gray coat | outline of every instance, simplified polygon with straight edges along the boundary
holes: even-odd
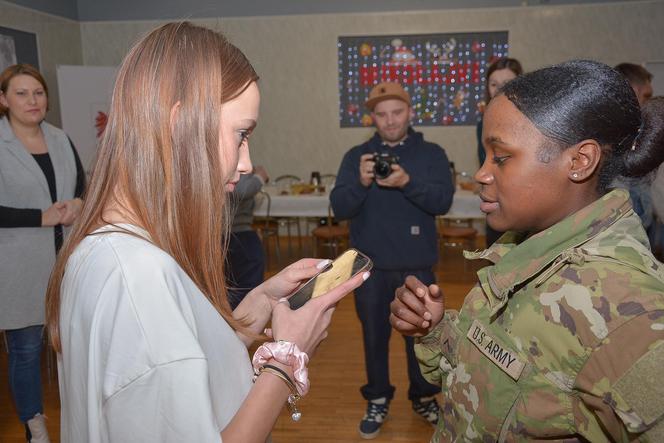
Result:
[[[0,228],[0,329],[15,329],[44,323],[44,298],[48,281],[55,259],[54,229],[50,227],[27,227],[23,228]],[[44,210],[53,204],[45,176],[38,164],[15,136],[6,118],[0,118],[0,205],[17,208],[28,208]],[[63,131],[43,121],[40,125],[44,135],[55,174],[58,201],[72,199],[74,195],[76,183],[76,167],[75,158],[68,139]]]

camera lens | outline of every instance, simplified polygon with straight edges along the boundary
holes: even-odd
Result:
[[[374,173],[377,179],[382,179],[386,178],[392,173],[391,165],[388,161],[379,159],[375,162],[374,169]]]

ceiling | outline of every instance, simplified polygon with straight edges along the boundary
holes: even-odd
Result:
[[[329,1],[309,0],[130,0],[8,0],[9,2],[44,12],[80,21],[104,21],[149,20],[218,17],[233,17],[341,13],[359,13],[478,8],[511,7],[535,7],[568,4],[612,3],[618,0],[422,0],[335,0]],[[623,3],[641,0],[622,0]]]

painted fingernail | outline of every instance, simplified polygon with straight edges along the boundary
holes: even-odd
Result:
[[[432,313],[426,312],[423,314],[423,318],[426,320],[431,320],[432,317],[431,314]]]
[[[324,260],[323,260],[316,265],[316,268],[320,270],[321,269],[322,269],[330,263],[331,263],[331,261],[330,259],[326,259]]]
[[[365,272],[362,276],[363,280],[365,281],[369,278],[370,274],[370,272],[366,271],[368,272]]]

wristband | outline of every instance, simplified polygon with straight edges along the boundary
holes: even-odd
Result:
[[[254,377],[266,372],[273,374],[283,380],[291,392],[288,396],[287,400],[287,404],[292,420],[296,422],[300,420],[302,415],[297,406],[297,403],[301,397],[297,391],[295,385],[285,371],[275,366],[267,364],[259,369],[259,374]]]
[[[262,344],[256,351],[253,357],[252,362],[255,374],[259,373],[260,368],[264,366],[271,358],[280,363],[289,366],[293,368],[293,373],[294,383],[300,396],[305,396],[309,389],[309,385],[307,365],[309,360],[307,354],[299,350],[296,344],[280,340],[276,342],[270,342]]]

